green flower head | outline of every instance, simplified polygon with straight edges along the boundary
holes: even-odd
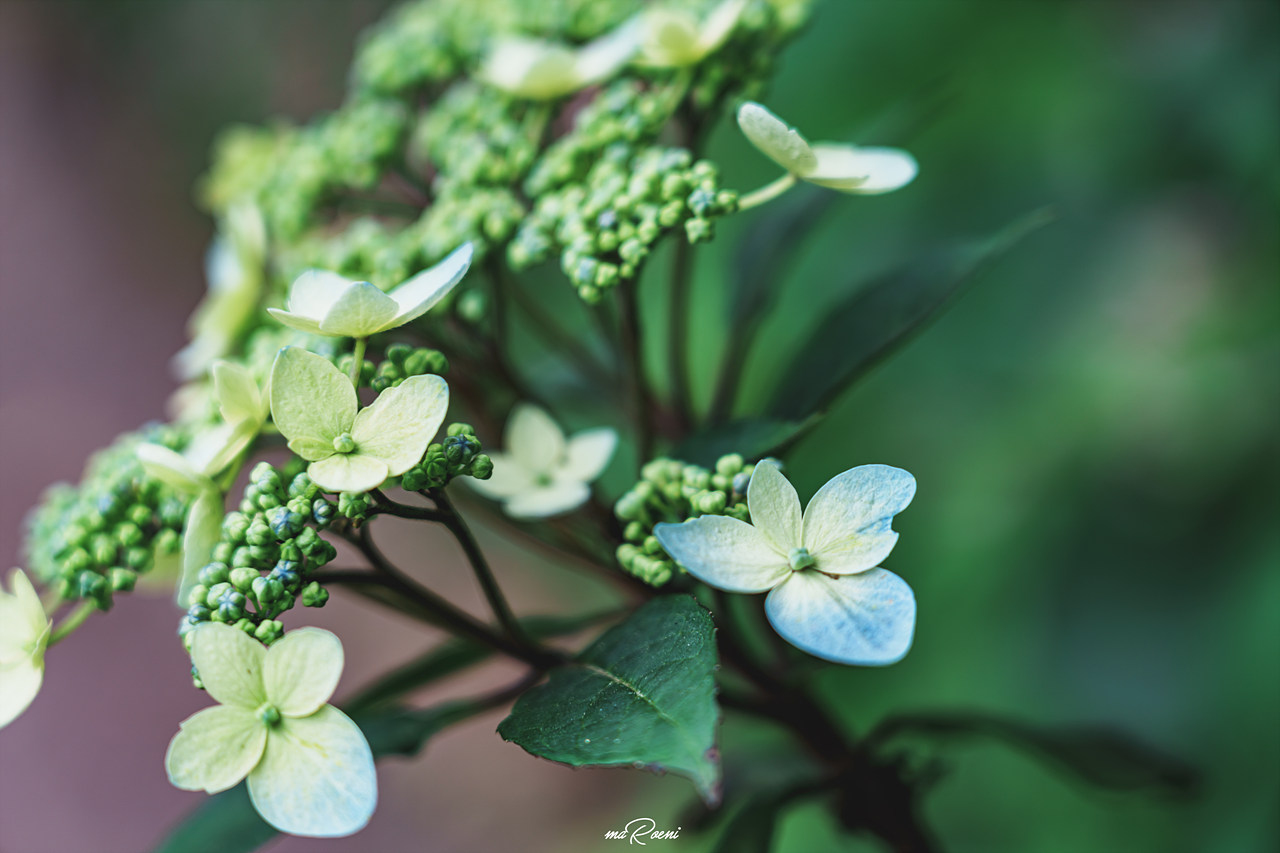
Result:
[[[204,710],[183,721],[168,750],[165,763],[171,783],[178,788],[216,793],[231,788],[247,776],[250,799],[265,821],[285,833],[315,837],[335,837],[353,834],[367,823],[377,803],[376,777],[372,753],[363,733],[345,714],[327,703],[337,685],[343,666],[343,647],[335,634],[312,627],[292,631],[268,649],[237,628],[212,622],[197,625],[190,633],[192,662],[209,695],[220,704]]]
[[[5,727],[22,713],[35,698],[41,686],[44,672],[44,653],[50,634],[51,623],[30,581],[24,572],[15,568],[9,578],[10,593],[0,588],[0,728]]]
[[[366,492],[379,486],[390,476],[399,476],[419,462],[444,419],[448,406],[448,385],[439,375],[415,375],[382,392],[370,406],[359,411],[356,392],[349,379],[326,359],[300,348],[287,346],[277,355],[271,374],[271,409],[274,422],[293,452],[311,463],[306,473],[316,485],[330,492]]]
[[[858,147],[846,144],[810,144],[796,131],[759,103],[747,102],[739,109],[737,118],[740,128],[754,146],[798,179],[849,194],[882,194],[902,188],[914,179],[918,171],[917,163],[910,154],[900,149],[879,147]]]
[[[473,255],[473,244],[465,243],[436,265],[418,274],[387,292],[368,282],[351,281],[335,273],[319,270],[304,272],[291,286],[286,309],[268,308],[269,313],[285,325],[308,333],[328,336],[361,338],[396,328],[419,318],[435,305],[457,285],[469,268]]]

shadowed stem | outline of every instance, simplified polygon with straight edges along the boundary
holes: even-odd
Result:
[[[672,383],[672,401],[681,431],[687,429],[693,418],[693,404],[689,381],[688,343],[692,261],[691,245],[686,240],[677,238],[671,275],[669,362],[668,367]]]

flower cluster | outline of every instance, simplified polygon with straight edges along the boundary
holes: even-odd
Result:
[[[463,423],[452,423],[447,427],[445,441],[429,444],[422,460],[400,476],[400,486],[407,491],[421,491],[446,487],[455,477],[466,476],[479,480],[488,480],[494,473],[494,462],[489,456],[481,452],[482,446],[471,425]]]
[[[337,504],[325,498],[304,471],[292,474],[263,462],[253,468],[238,509],[227,514],[222,522],[220,538],[212,551],[212,561],[200,569],[182,604],[188,608],[179,631],[185,637],[195,626],[210,621],[232,625],[268,644],[281,636],[283,629],[278,617],[300,601],[305,606],[324,606],[328,593],[307,577],[337,556],[334,546],[319,536],[339,515]]]
[[[615,515],[623,525],[625,542],[617,548],[617,561],[628,572],[654,586],[664,586],[680,569],[653,532],[658,523],[681,521],[706,515],[722,515],[741,520],[749,518],[746,502],[747,489],[755,466],[747,464],[739,454],[728,454],[717,460],[714,470],[665,458],[653,460],[644,466],[641,479],[615,503]]]
[[[175,578],[183,528],[191,500],[146,472],[136,457],[136,446],[147,441],[178,451],[188,442],[183,430],[170,426],[149,426],[140,432],[127,434],[92,458],[78,487],[65,484],[52,487],[31,517],[26,542],[26,556],[29,567],[42,582],[53,587],[63,599],[92,599],[102,610],[110,609],[114,592],[132,590],[140,574],[156,571],[156,565],[172,566]]]

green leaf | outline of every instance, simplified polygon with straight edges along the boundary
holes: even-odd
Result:
[[[156,847],[154,853],[250,853],[274,839],[279,833],[260,817],[250,801],[246,785],[242,782],[234,788],[209,798],[190,814]],[[422,710],[413,710],[397,707],[352,714],[352,718],[361,728],[375,757],[394,755],[412,756],[420,752],[430,738],[447,727],[491,708],[488,704],[461,700]]]
[[[724,824],[712,853],[770,853],[781,813],[791,798],[772,793],[759,793],[747,797],[743,803]]]
[[[1033,726],[1015,720],[975,713],[939,713],[902,716],[886,722],[878,739],[883,740],[893,735],[908,734],[944,741],[959,741],[983,737],[999,741],[1046,761],[1096,787],[1117,790],[1149,789],[1172,795],[1188,795],[1198,786],[1198,771],[1188,763],[1145,744],[1121,732],[1101,727],[1082,726],[1053,728]]]
[[[932,253],[904,269],[879,277],[830,310],[793,361],[778,386],[768,410],[776,417],[797,419],[825,409],[837,394],[898,347],[904,343],[993,261],[1004,254],[1026,236],[1049,222],[1052,215],[1044,209],[1025,215],[986,241]]]
[[[799,421],[760,418],[739,420],[726,424],[710,427],[686,438],[672,453],[673,457],[694,464],[713,467],[719,457],[729,453],[740,453],[748,461],[781,454],[792,444],[801,438],[816,421],[814,417]]]
[[[689,596],[664,596],[647,603],[621,624],[606,632],[574,661],[552,670],[548,682],[523,694],[497,731],[532,754],[572,766],[625,765],[676,772],[693,780],[701,796],[710,803],[718,800],[720,771],[715,742],[719,711],[715,696],[714,672],[717,664],[712,617]]]

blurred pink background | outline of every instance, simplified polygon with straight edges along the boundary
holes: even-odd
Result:
[[[383,3],[203,3],[165,31],[163,4],[150,4],[170,42],[121,55],[112,26],[136,4],[102,4],[95,18],[83,4],[0,2],[0,450],[0,555],[18,564],[24,516],[47,484],[77,480],[86,457],[121,432],[162,416],[173,384],[166,362],[183,343],[184,320],[203,292],[202,261],[212,225],[192,203],[191,179],[202,169],[212,131],[229,118],[255,122],[273,114],[300,116],[337,104],[355,33],[378,14]],[[175,635],[179,612],[165,596],[123,595],[110,615],[93,617],[76,635],[49,652],[45,685],[30,710],[0,734],[0,850],[4,853],[109,853],[149,849],[204,796],[172,789],[164,773],[163,754],[180,721],[210,701],[191,687],[184,652]],[[369,828],[355,838],[320,841],[288,838],[272,845],[274,851],[401,851],[578,850],[593,846],[637,794],[683,797],[651,776],[623,771],[577,772],[532,758],[493,734],[502,713],[493,712],[446,733],[414,761],[395,759],[380,764],[380,806]],[[305,619],[335,631],[345,640],[348,661],[338,699],[377,673],[429,649],[439,635],[340,592],[323,611],[294,611],[294,625]],[[448,536],[426,542],[430,560],[402,563],[441,578],[440,589],[476,612],[482,612],[469,573]],[[550,592],[520,585],[529,574],[503,563],[509,552],[493,548],[496,568],[524,610],[551,610]],[[493,669],[447,683],[433,695],[464,696],[516,677],[514,669]],[[173,67],[204,89],[153,97]],[[183,114],[220,99],[241,112],[228,116]],[[239,61],[242,54],[256,57],[247,69]]]

